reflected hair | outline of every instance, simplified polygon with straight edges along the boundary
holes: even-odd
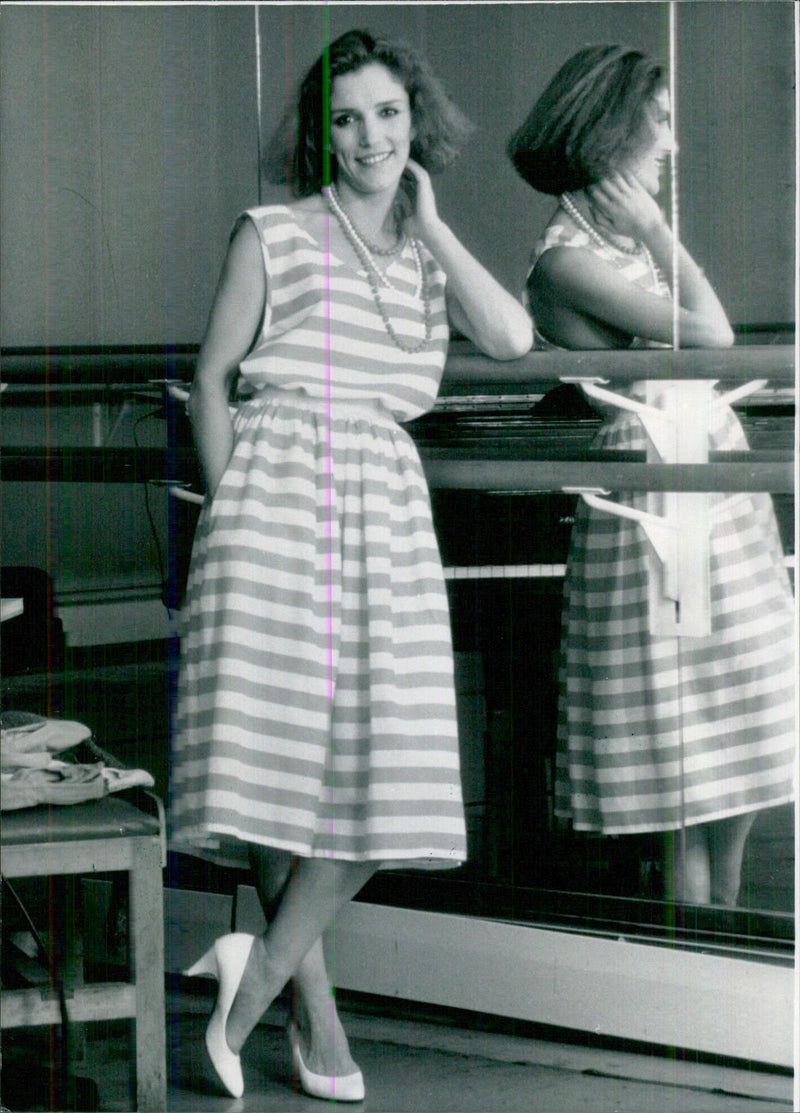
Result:
[[[529,115],[507,143],[507,153],[520,176],[537,191],[555,195],[584,188],[599,181],[618,166],[620,159],[640,148],[647,138],[650,125],[648,107],[659,88],[665,84],[664,66],[644,52],[617,45],[599,45],[585,48],[573,55],[558,71],[535,103]]]
[[[409,99],[414,134],[409,155],[431,173],[441,172],[456,158],[474,127],[451,100],[420,54],[407,44],[374,35],[368,31],[356,29],[343,34],[327,48],[310,69],[301,83],[296,106],[286,116],[272,138],[265,157],[265,171],[269,182],[288,183],[295,198],[318,193],[325,184],[326,157],[330,158],[330,180],[336,180],[336,158],[330,153],[330,92],[335,79],[374,63],[381,64],[403,84]]]

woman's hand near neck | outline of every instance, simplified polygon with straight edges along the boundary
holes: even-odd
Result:
[[[444,225],[438,213],[434,191],[428,173],[414,160],[408,159],[403,177],[393,192],[366,194],[354,190],[344,181],[335,184],[342,207],[359,232],[371,242],[389,247],[396,238],[396,218],[399,213],[404,233],[422,241],[435,253],[433,245],[442,233]]]
[[[398,198],[403,208],[404,226],[409,235],[415,236],[431,247],[430,240],[435,240],[442,230],[444,223],[439,216],[434,192],[428,172],[413,159],[409,159],[405,173],[405,184],[401,183],[398,193]]]
[[[572,196],[582,214],[596,227],[600,234],[614,242],[619,241],[626,248],[642,242],[650,247],[650,239],[667,226],[662,212],[656,200],[644,187],[633,174],[616,173]]]
[[[348,217],[362,236],[375,242],[388,226],[392,231],[388,239],[394,236],[394,204],[398,202],[404,232],[422,242],[447,276],[447,308],[451,325],[470,339],[485,353],[497,359],[517,359],[530,349],[532,342],[532,328],[530,319],[522,304],[505,290],[465,248],[438,214],[435,197],[428,173],[412,159],[406,165],[406,180],[391,197],[384,193],[363,195],[342,185],[336,185],[340,201]]]
[[[400,189],[399,199],[403,205],[405,233],[422,241],[447,276],[447,309],[451,325],[474,342],[481,351],[495,359],[503,360],[519,358],[529,350],[532,344],[532,326],[529,316],[520,301],[510,295],[468,251],[438,214],[435,196],[428,172],[414,160],[409,158],[406,169],[407,186]]]
[[[601,235],[607,236],[602,224],[646,246],[672,289],[675,289],[674,266],[678,267],[678,287],[681,312],[680,335],[687,346],[712,347],[727,347],[733,343],[733,333],[724,311],[712,287],[701,270],[680,243],[676,244],[672,231],[655,199],[631,173],[614,173],[602,181],[586,189],[583,204],[591,206],[592,214],[586,218],[595,223]]]

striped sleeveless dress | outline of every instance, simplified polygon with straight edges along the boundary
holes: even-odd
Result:
[[[239,367],[244,396],[235,410],[233,455],[213,500],[206,500],[197,527],[182,617],[182,651],[174,734],[171,805],[173,846],[230,863],[246,860],[248,843],[272,846],[303,856],[436,868],[458,865],[466,856],[448,603],[424,475],[414,443],[400,424],[430,409],[438,391],[449,337],[442,270],[420,244],[432,306],[432,339],[420,352],[408,355],[392,342],[374,302],[366,274],[335,258],[298,223],[289,207],[277,205],[247,211],[260,237],[268,290],[264,321],[254,347]],[[388,266],[382,299],[398,336],[410,347],[425,336],[413,258],[408,245]]]
[[[580,499],[572,532],[564,587],[554,812],[579,830],[618,834],[664,831],[738,815],[791,801],[796,757],[794,707],[796,673],[793,630],[794,603],[771,499],[768,494],[710,494],[711,635],[703,638],[654,637],[648,633],[648,543],[636,523],[591,509]],[[561,223],[559,213],[534,250],[534,261],[554,245],[589,248],[614,263],[628,279],[655,293],[669,293],[662,277],[638,257],[599,248],[583,232]],[[620,450],[645,450],[646,436],[637,415],[626,411],[608,412],[593,447]],[[739,422],[729,405],[714,404],[709,432],[709,449],[741,450],[749,447]],[[646,494],[616,493],[614,499],[646,510]],[[631,395],[644,398],[643,384],[633,384]]]

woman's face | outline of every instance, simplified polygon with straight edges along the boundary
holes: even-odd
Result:
[[[364,195],[396,190],[410,153],[410,145],[414,136],[408,95],[402,82],[381,63],[371,63],[358,70],[335,78],[331,90],[331,151],[337,159],[337,187]]]
[[[646,120],[647,136],[639,150],[628,158],[624,167],[635,175],[651,195],[656,196],[660,190],[663,164],[667,156],[677,150],[670,122],[670,102],[668,90],[662,87],[657,91],[646,108]]]

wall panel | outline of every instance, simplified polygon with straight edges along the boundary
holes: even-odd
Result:
[[[229,228],[238,210],[258,200],[254,9],[248,5],[78,6],[74,7],[8,7],[3,14],[2,107],[2,340],[5,345],[195,342],[200,340]],[[442,212],[491,270],[513,290],[521,287],[531,245],[553,206],[518,180],[504,154],[505,142],[562,61],[584,43],[621,40],[667,55],[667,3],[521,4],[261,5],[262,125],[265,135],[277,124],[301,74],[327,40],[354,25],[402,36],[423,48],[454,98],[478,127],[466,154],[436,185]],[[791,3],[678,4],[682,227],[687,243],[708,270],[734,322],[787,321],[792,317],[794,157],[792,7]],[[264,199],[285,199],[285,191],[271,189]]]

